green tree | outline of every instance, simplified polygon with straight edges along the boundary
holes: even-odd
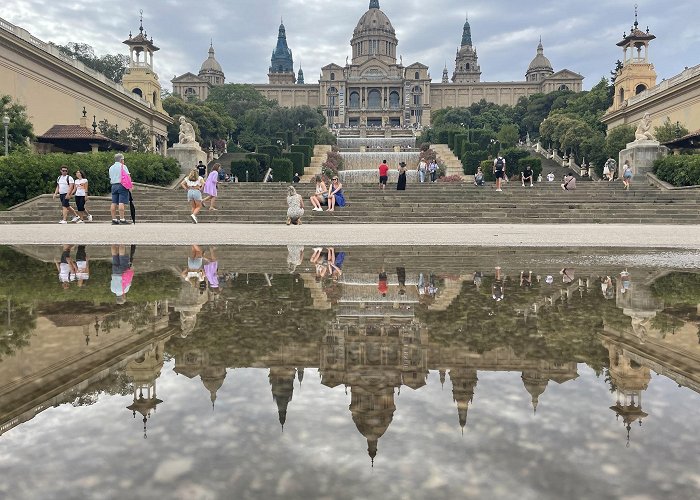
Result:
[[[231,83],[215,87],[211,90],[206,102],[209,104],[217,104],[221,106],[223,110],[233,118],[237,118],[242,116],[248,111],[257,108],[270,108],[276,106],[275,102],[267,99],[251,85],[245,84],[236,84]]]
[[[119,141],[129,145],[131,152],[147,152],[151,150],[151,133],[144,123],[137,119],[132,121],[131,120],[129,127],[119,132]]]
[[[59,50],[66,55],[75,59],[81,62],[86,66],[104,75],[108,78],[117,83],[121,82],[124,73],[129,62],[129,57],[123,54],[108,54],[100,56],[96,55],[93,47],[84,43],[70,42],[64,45],[56,45]]]
[[[213,106],[197,101],[185,101],[178,96],[171,95],[163,100],[163,107],[176,121],[168,127],[168,139],[170,143],[178,143],[179,127],[178,121],[180,116],[184,116],[193,124],[198,142],[206,145],[228,137],[236,128],[235,120],[230,116],[219,106]]]
[[[607,157],[611,157],[617,161],[617,159],[621,150],[625,149],[627,144],[634,141],[635,135],[635,129],[629,125],[620,125],[609,130],[605,140],[604,152]]]
[[[34,140],[34,134],[33,127],[26,112],[26,107],[17,103],[13,103],[10,95],[0,95],[0,117],[7,116],[11,119],[8,128],[8,134],[9,152],[28,152],[28,140]],[[1,150],[4,152],[4,128],[0,130],[0,136],[3,142],[3,146]]]
[[[672,123],[668,116],[663,124],[654,128],[654,134],[659,142],[667,142],[687,135],[690,131],[683,125],[680,122]]]
[[[501,144],[503,148],[509,148],[515,146],[519,139],[519,129],[516,125],[512,124],[509,124],[502,126],[497,135],[497,137]]]

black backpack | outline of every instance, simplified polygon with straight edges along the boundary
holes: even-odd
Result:
[[[503,158],[499,156],[496,161],[496,170],[502,170],[504,166],[504,160]]]

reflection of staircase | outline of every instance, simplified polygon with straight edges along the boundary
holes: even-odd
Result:
[[[445,279],[444,284],[441,290],[439,290],[435,301],[427,307],[429,311],[445,311],[461,293],[463,283],[465,279],[462,275],[457,280]]]
[[[301,273],[300,276],[302,279],[304,284],[304,288],[308,289],[312,298],[313,304],[313,309],[318,310],[327,310],[331,309],[331,303],[323,291],[321,282],[317,282],[315,274],[307,273]]]
[[[463,167],[461,162],[453,153],[446,144],[434,144],[430,146],[435,152],[439,161],[446,165],[446,176],[457,175],[461,177],[466,181],[468,177],[464,175]]]
[[[316,145],[314,148],[313,157],[311,158],[310,165],[305,169],[300,182],[303,183],[309,183],[314,181],[314,177],[321,174],[322,170],[322,164],[326,161],[327,153],[332,150],[332,146],[328,145]]]

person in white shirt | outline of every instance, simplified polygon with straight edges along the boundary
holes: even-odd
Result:
[[[81,170],[77,170],[75,174],[75,182],[74,180],[75,190],[74,195],[78,216],[73,221],[78,223],[82,223],[86,217],[88,221],[92,221],[92,215],[87,211],[86,206],[88,191],[88,181]]]
[[[78,221],[80,218],[77,213],[70,205],[69,201],[74,192],[75,187],[73,178],[68,173],[68,168],[66,165],[62,165],[60,169],[60,176],[57,178],[55,190],[53,194],[53,199],[55,199],[58,194],[60,199],[62,210],[62,219],[58,222],[61,224],[67,224],[68,211],[70,210],[74,216],[73,221]]]
[[[549,172],[547,175],[547,178],[548,182],[553,182],[555,180],[555,176],[553,172]]]

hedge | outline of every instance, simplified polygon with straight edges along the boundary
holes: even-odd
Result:
[[[304,154],[297,152],[290,152],[288,153],[283,153],[281,158],[285,158],[291,160],[293,164],[293,170],[301,175],[304,173]]]
[[[464,173],[467,175],[474,175],[478,167],[482,161],[487,159],[488,155],[487,151],[481,150],[474,151],[470,150],[464,152],[461,158]]]
[[[303,145],[310,146],[313,151],[314,145],[315,147],[315,142],[313,137],[305,136],[299,139],[298,144]]]
[[[81,170],[89,181],[89,191],[91,195],[104,195],[110,192],[108,169],[114,162],[114,152],[101,152],[94,154],[14,154],[0,159],[0,204],[8,207],[42,194],[54,192],[61,165],[67,165],[71,176],[75,177],[75,170]],[[135,182],[159,185],[168,185],[178,178],[181,172],[176,160],[149,153],[125,153],[125,162]]]
[[[300,145],[294,145],[290,147],[290,152],[295,153],[302,153],[304,156],[303,164],[306,167],[310,165],[313,154],[313,148],[307,145],[303,145],[299,144]]]
[[[249,159],[237,160],[233,160],[231,163],[231,172],[232,176],[236,176],[240,182],[246,182],[246,171],[248,171],[248,182],[258,182],[262,180],[262,174],[259,173],[259,163],[254,159],[247,158]]]
[[[454,151],[454,139],[456,134],[457,136],[458,131],[453,130],[449,130],[448,133],[448,141],[447,143],[450,150]]]
[[[685,186],[700,185],[700,154],[695,154],[691,155],[679,155],[667,156],[654,162],[653,170],[659,179],[675,186]]]
[[[481,150],[488,150],[489,145],[491,144],[491,140],[496,138],[496,134],[492,130],[488,129],[471,129],[469,132],[470,141],[479,144]]]
[[[256,147],[256,153],[261,154],[266,154],[270,159],[281,158],[281,150],[279,146],[275,145],[261,145]]]
[[[251,159],[256,160],[258,164],[258,168],[257,179],[262,180],[265,174],[270,166],[270,158],[267,154],[257,153],[250,153],[246,155],[246,159]]]
[[[526,150],[514,148],[510,148],[502,151],[501,154],[506,161],[506,172],[509,178],[514,175],[519,174],[520,169],[519,165],[519,161],[527,157],[528,153]]]
[[[463,143],[468,142],[468,135],[463,133],[455,134],[454,141],[454,151],[453,149],[454,154],[457,158],[461,158],[463,151]]]
[[[294,170],[294,164],[290,159],[286,158],[275,158],[272,161],[273,181],[278,181],[291,182],[293,176]],[[301,175],[304,172],[296,172]]]
[[[441,144],[449,144],[449,131],[447,130],[441,129],[436,132],[436,133],[434,137],[432,138],[434,143]]]

